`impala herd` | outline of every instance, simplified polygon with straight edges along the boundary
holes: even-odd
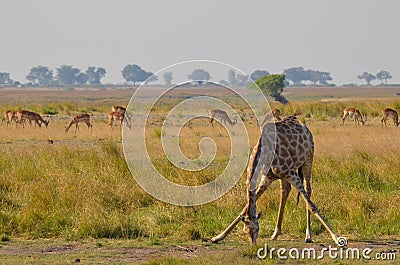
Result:
[[[37,124],[40,128],[44,124],[47,128],[49,121],[44,120],[39,114],[31,111],[25,110],[7,110],[4,114],[4,116],[1,121],[1,124],[5,123],[8,128],[14,120],[17,129],[19,125],[25,127],[27,120],[31,126],[33,121],[35,125],[35,128]],[[126,108],[119,106],[113,106],[112,111],[108,113],[108,125],[112,128],[117,122],[121,129],[124,122],[128,128],[131,129],[131,116],[126,112]],[[66,126],[64,131],[68,132],[72,125],[75,125],[75,134],[79,129],[79,123],[85,123],[91,131],[93,126],[90,121],[91,116],[89,114],[85,114],[81,113],[73,116]]]
[[[4,115],[4,116],[1,123],[6,122],[7,126],[13,121],[15,121],[17,127],[18,123],[24,127],[27,120],[31,125],[33,120],[34,121],[36,127],[36,123],[40,128],[43,123],[44,123],[47,128],[49,121],[45,121],[40,115],[34,112],[29,111],[25,110],[19,110],[15,111],[11,110],[7,110]]]
[[[344,124],[345,120],[349,117],[354,119],[354,125],[365,125],[367,118],[366,114],[362,115],[360,111],[354,108],[345,108],[343,111],[343,115],[341,118],[341,123]],[[225,111],[214,109],[216,110],[209,110],[210,124],[218,117],[222,122],[230,124],[232,126],[237,123],[237,120],[231,121],[229,117]],[[398,127],[399,123],[398,118],[398,114],[396,110],[389,108],[384,108],[382,112],[381,124],[387,127],[386,121],[390,118],[392,119],[395,127]],[[262,129],[269,123],[276,122],[281,120],[281,111],[278,109],[271,109],[265,116],[263,120],[260,125]]]
[[[7,110],[2,118],[1,123],[6,123],[8,128],[14,120],[16,127],[20,126],[25,127],[27,121],[31,126],[33,121],[35,126],[41,127],[43,123],[47,127],[50,121],[49,120],[45,120],[37,113],[26,110]],[[116,125],[122,127],[124,123],[131,130],[131,117],[124,107],[120,106],[113,106],[108,114],[108,125],[111,128]],[[341,118],[341,124],[343,124],[347,118],[352,118],[355,125],[365,125],[367,118],[366,114],[362,115],[360,111],[354,108],[345,108],[343,111],[343,115]],[[79,129],[79,123],[85,123],[91,131],[93,126],[90,121],[91,116],[88,114],[78,114],[73,116],[66,126],[64,131],[68,132],[71,126],[75,124],[75,134]],[[231,120],[225,111],[216,109],[208,111],[211,125],[215,119],[218,119],[225,124],[228,123],[231,127],[237,123],[237,117]],[[400,123],[398,117],[397,111],[391,108],[385,108],[382,111],[381,125],[387,127],[387,120],[391,119],[395,127],[398,127]],[[276,122],[281,120],[281,111],[278,109],[271,109],[265,116],[260,125],[262,129],[267,123]]]

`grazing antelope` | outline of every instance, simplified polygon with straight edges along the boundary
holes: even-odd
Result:
[[[346,245],[346,239],[339,237],[331,228],[321,215],[317,207],[311,200],[311,177],[314,154],[314,143],[311,131],[294,116],[289,116],[273,124],[267,124],[263,129],[262,134],[255,147],[250,158],[247,171],[247,204],[243,209],[241,213],[222,233],[211,239],[212,242],[217,242],[223,240],[241,220],[244,222],[244,229],[249,239],[251,245],[255,244],[258,236],[259,228],[259,220],[261,213],[256,213],[256,202],[274,180],[280,180],[281,188],[281,199],[276,227],[271,239],[276,240],[281,233],[281,227],[285,205],[292,186],[299,192],[306,203],[306,218],[307,222],[306,231],[306,242],[312,242],[310,219],[311,213],[315,215],[329,233],[334,241],[340,246]],[[262,175],[260,182],[257,181],[259,175]]]
[[[265,117],[261,123],[261,128],[262,128],[268,123],[274,120],[276,122],[281,120],[280,116],[281,112],[279,109],[271,109],[265,116]]]
[[[124,113],[126,112],[126,108],[121,106],[114,106],[111,108],[112,112],[117,112]]]
[[[231,120],[225,111],[220,110],[216,109],[212,110],[209,110],[210,123],[212,124],[213,120],[217,118],[218,118],[222,121],[220,122],[224,122],[224,124],[229,123],[230,126],[232,126],[236,124],[237,123],[237,119],[235,117],[234,121]]]
[[[129,122],[131,122],[131,118],[132,118],[129,113],[130,112],[127,112],[125,107],[119,106],[113,106],[111,109],[112,112],[118,112],[123,114],[127,116],[125,118],[129,119]]]
[[[5,120],[7,126],[7,128],[9,124],[13,121],[15,121],[16,125],[17,123],[17,119],[16,112],[12,110],[8,110],[4,113],[4,117],[2,119],[2,125]]]
[[[382,116],[383,116],[381,120],[382,126],[383,129],[383,125],[384,123],[387,128],[386,120],[389,118],[391,118],[393,121],[395,126],[398,127],[399,123],[398,118],[398,114],[396,110],[390,108],[386,108],[382,110]]]
[[[40,128],[43,123],[44,123],[46,127],[47,127],[49,123],[50,122],[45,120],[37,113],[25,110],[20,110],[15,112],[18,120],[18,123],[22,124],[23,128],[24,127],[25,121],[28,120],[31,125],[32,120],[33,121],[35,122],[35,127],[36,125],[37,124]]]
[[[92,132],[92,125],[90,122],[90,115],[88,114],[76,114],[78,115],[73,116],[71,120],[67,125],[66,128],[66,132],[68,132],[68,131],[73,124],[75,124],[76,125],[75,134],[79,128],[78,124],[82,122],[86,123],[87,127],[88,125],[88,129],[90,128]]]
[[[114,123],[117,122],[119,122],[121,129],[124,122],[128,128],[131,129],[131,125],[129,119],[125,118],[125,113],[117,112],[117,111],[115,112],[109,112],[108,115],[108,125],[112,128]]]
[[[359,110],[352,108],[345,108],[343,111],[343,116],[341,119],[343,125],[345,120],[348,116],[349,116],[354,118],[354,122],[355,126],[357,122],[358,126],[359,125],[361,121],[361,125],[363,126],[367,120],[367,116],[364,114],[364,116],[362,116]]]

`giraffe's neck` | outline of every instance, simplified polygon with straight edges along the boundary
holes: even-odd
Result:
[[[261,154],[261,137],[260,139],[255,147],[254,147],[252,155],[249,162],[248,172],[247,179],[247,206],[246,215],[251,219],[256,218],[256,200],[257,178],[259,174],[260,167],[259,162]]]

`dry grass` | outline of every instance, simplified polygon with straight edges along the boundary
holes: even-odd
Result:
[[[69,240],[89,237],[98,238],[168,238],[172,240],[196,240],[202,237],[210,237],[221,231],[238,214],[245,203],[245,177],[222,198],[210,204],[194,207],[179,207],[162,203],[147,195],[136,183],[126,167],[121,148],[119,129],[108,129],[103,113],[108,111],[109,106],[115,105],[111,99],[103,101],[89,100],[75,101],[84,91],[62,91],[71,96],[55,109],[61,117],[69,113],[62,107],[76,104],[71,112],[94,107],[101,111],[93,111],[94,126],[92,134],[83,124],[76,136],[72,129],[67,135],[64,130],[66,120],[52,118],[48,128],[29,127],[22,129],[0,127],[0,235],[33,238],[61,237]],[[362,101],[328,103],[312,102],[297,102],[285,107],[275,104],[287,114],[295,109],[301,119],[306,121],[314,136],[316,149],[313,173],[313,199],[327,220],[338,233],[354,240],[364,239],[395,238],[400,235],[398,206],[400,202],[399,128],[381,128],[378,116],[371,115],[366,127],[355,126],[349,122],[343,126],[339,125],[340,107],[351,104],[366,108],[373,107],[368,113],[378,111],[382,106],[399,104],[393,99],[373,99]],[[158,109],[159,117],[148,131],[150,140],[150,150],[156,166],[177,183],[201,183],[213,179],[226,164],[229,140],[224,129],[218,125],[212,128],[207,120],[199,120],[181,131],[183,152],[196,149],[199,140],[206,134],[215,140],[219,149],[214,166],[202,173],[192,174],[175,169],[160,154],[159,136],[156,130],[161,123],[165,109]],[[295,192],[290,195],[285,215],[283,239],[300,239],[304,237],[305,223],[304,204],[296,205]],[[260,237],[262,242],[272,234],[279,204],[278,183],[274,183],[258,203],[258,208],[265,213],[261,223]],[[317,221],[313,218],[313,230],[318,241],[330,242],[329,236]],[[18,105],[20,107],[40,106],[46,99],[46,92],[34,101]],[[126,94],[107,91],[104,97],[114,97],[127,102]],[[247,121],[253,145],[258,135],[257,129]],[[230,237],[245,240],[240,229],[236,229]],[[0,109],[4,110],[13,106],[1,104]],[[49,138],[54,139],[54,145],[46,144]]]

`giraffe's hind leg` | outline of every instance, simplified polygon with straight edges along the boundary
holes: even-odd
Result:
[[[339,242],[339,238],[341,240],[343,239],[339,237],[336,234],[327,223],[324,219],[319,212],[317,207],[316,206],[311,200],[307,193],[306,193],[302,182],[299,177],[296,173],[295,171],[292,171],[286,180],[290,183],[299,191],[306,203],[308,210],[310,210],[319,220],[325,227],[327,229],[335,243],[336,243],[340,246],[345,246]]]
[[[306,194],[307,194],[310,199],[311,197],[312,192],[311,183],[311,178],[312,164],[312,160],[310,160],[305,162],[301,168],[302,173],[304,177],[304,182]],[[308,243],[312,243],[312,239],[311,220],[311,213],[307,206],[306,209],[306,218],[307,222],[306,233],[305,242]]]

